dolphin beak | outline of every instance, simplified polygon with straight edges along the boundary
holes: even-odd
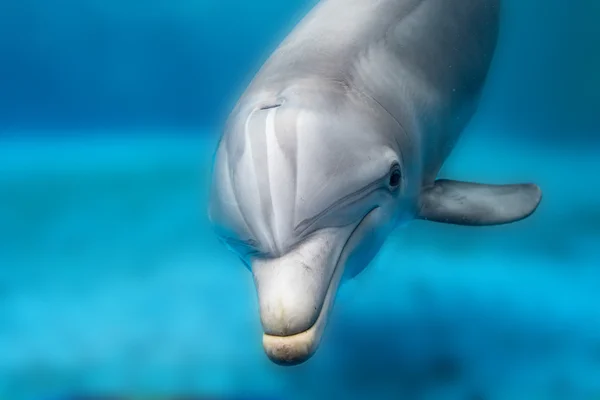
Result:
[[[305,239],[286,254],[278,258],[264,259],[257,259],[252,262],[252,270],[258,294],[261,322],[264,330],[263,347],[268,357],[274,362],[281,365],[295,365],[305,362],[314,354],[318,346],[343,273],[343,263],[342,257],[347,243],[358,223],[353,225],[339,228],[328,228],[320,230]]]

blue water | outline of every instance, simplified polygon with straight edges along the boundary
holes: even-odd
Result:
[[[482,106],[444,169],[442,176],[493,183],[532,181],[543,187],[544,199],[534,216],[517,224],[485,228],[456,227],[417,221],[393,234],[369,269],[341,288],[321,348],[310,362],[294,368],[278,368],[263,355],[255,289],[249,272],[220,245],[209,229],[205,214],[210,166],[220,120],[253,71],[310,2],[152,1],[142,8],[135,2],[68,1],[0,0],[0,107],[0,399],[42,398],[72,391],[127,394],[272,395],[281,398],[413,399],[592,400],[600,397],[600,189],[599,97],[598,3],[581,1],[567,6],[564,1],[510,1],[498,54]]]

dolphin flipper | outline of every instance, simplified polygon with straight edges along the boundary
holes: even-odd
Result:
[[[421,193],[420,208],[417,218],[438,222],[460,225],[481,226],[505,224],[518,221],[528,217],[537,209],[542,197],[542,192],[536,184],[520,184],[496,185],[482,184],[449,180],[437,180],[434,185],[426,189]]]

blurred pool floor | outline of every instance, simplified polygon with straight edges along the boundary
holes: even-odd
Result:
[[[214,136],[167,135],[126,139],[4,139],[0,145],[0,398],[38,398],[70,391],[130,393],[134,394],[273,395],[286,399],[322,398],[381,399],[591,400],[600,398],[600,196],[597,185],[600,162],[597,148],[560,148],[550,143],[518,142],[499,134],[468,132],[448,162],[441,175],[458,179],[500,183],[531,181],[540,184],[545,196],[535,216],[516,224],[485,228],[448,226],[416,221],[396,231],[368,270],[342,287],[321,347],[315,357],[300,367],[279,368],[264,357],[252,276],[211,235],[205,214]]]

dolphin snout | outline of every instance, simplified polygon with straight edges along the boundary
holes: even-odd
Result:
[[[295,365],[303,362],[311,357],[319,343],[323,324],[326,317],[323,312],[324,305],[335,264],[322,264],[317,267],[308,265],[291,257],[281,259],[258,261],[253,264],[253,271],[259,299],[260,317],[264,332],[263,339],[263,347],[268,357],[277,364],[284,365]]]
[[[310,358],[318,346],[330,306],[336,292],[342,268],[337,268],[340,255],[352,230],[352,226],[341,228],[330,228],[319,231],[304,240],[283,256],[275,258],[260,258],[252,261],[252,270],[258,294],[260,317],[264,331],[263,344],[266,354],[276,363],[290,365],[301,363]]]
[[[319,271],[303,262],[296,262],[288,260],[267,260],[269,261],[257,262],[253,267],[260,305],[260,316],[264,331],[267,335],[282,336],[289,336],[308,330],[315,323],[322,306],[331,274],[324,274],[325,271]]]

